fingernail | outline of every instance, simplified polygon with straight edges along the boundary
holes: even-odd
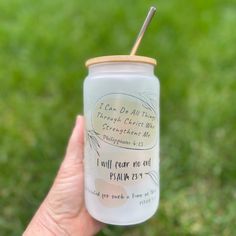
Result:
[[[81,115],[77,115],[76,120],[76,125],[78,125],[82,122],[81,121],[82,116]]]

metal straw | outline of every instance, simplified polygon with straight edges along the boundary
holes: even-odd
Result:
[[[131,51],[130,55],[135,55],[140,44],[145,32],[153,17],[156,11],[156,8],[152,6],[149,11],[145,20],[139,33],[135,42]]]

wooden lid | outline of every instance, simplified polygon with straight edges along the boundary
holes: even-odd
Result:
[[[86,61],[85,65],[88,67],[91,65],[96,64],[110,62],[136,62],[145,63],[153,65],[155,65],[157,64],[155,59],[147,57],[142,56],[120,55],[114,55],[110,56],[105,56],[92,58]]]

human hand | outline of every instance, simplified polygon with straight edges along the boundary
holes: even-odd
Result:
[[[78,236],[89,236],[95,234],[102,228],[103,224],[97,221],[90,216],[85,207],[84,200],[84,181],[83,158],[83,137],[84,121],[82,116],[78,116],[71,136],[68,145],[65,157],[62,163],[52,186],[48,194],[37,211],[24,233],[23,236],[49,236],[53,235],[64,236],[64,235],[71,236],[75,235]]]

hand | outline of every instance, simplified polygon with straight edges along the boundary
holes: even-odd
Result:
[[[48,236],[55,235],[62,236],[67,235],[71,236],[75,235],[87,236],[95,234],[102,228],[103,224],[97,221],[90,216],[87,211],[84,204],[84,181],[83,158],[83,137],[84,121],[82,116],[78,116],[74,129],[70,138],[65,157],[61,165],[52,187],[31,221],[23,235],[26,236]]]

